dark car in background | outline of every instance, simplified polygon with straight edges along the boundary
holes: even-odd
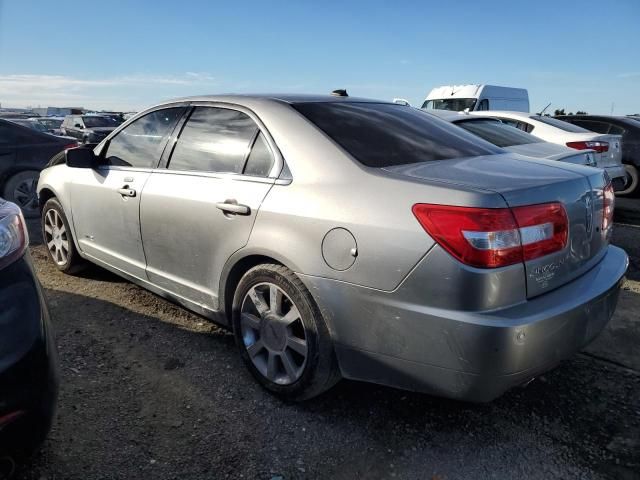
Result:
[[[0,443],[0,458],[29,456],[40,446],[50,428],[56,405],[58,386],[58,372],[57,355],[46,302],[33,268],[28,248],[28,236],[24,219],[18,207],[0,198]]]
[[[45,132],[35,130],[29,127],[8,120],[0,119],[0,195],[19,206],[26,217],[37,217],[39,213],[36,191],[37,182],[40,172],[51,158],[57,153],[66,149],[77,146],[77,142],[73,139],[55,136]]]
[[[640,122],[632,117],[599,115],[563,115],[555,117],[594,132],[608,134],[622,135],[622,159],[627,175],[625,187],[621,190],[616,192],[617,195],[640,196]]]
[[[119,123],[111,117],[99,115],[67,115],[62,123],[61,130],[63,134],[74,138],[82,143],[98,143],[103,139],[117,127]]]

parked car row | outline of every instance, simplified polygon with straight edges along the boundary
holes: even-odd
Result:
[[[594,115],[566,115],[555,117],[561,120],[600,134],[619,135],[622,137],[622,162],[626,171],[626,186],[618,193],[622,195],[637,196],[640,194],[640,117],[634,117]]]
[[[97,146],[65,150],[40,176],[38,192],[44,241],[52,262],[63,272],[73,273],[91,261],[233,330],[244,363],[262,386],[280,396],[301,401],[320,394],[344,377],[473,401],[488,401],[548,370],[586,345],[603,329],[613,313],[628,260],[624,251],[609,244],[614,206],[613,186],[603,170],[580,165],[588,160],[575,150],[562,162],[531,159],[496,146],[516,132],[523,143],[532,139],[505,124],[513,115],[487,112],[451,119],[462,128],[415,108],[390,103],[349,98],[344,92],[336,96],[205,96],[178,100],[151,107],[107,135]],[[568,134],[548,133],[551,143],[580,141],[614,143],[594,159],[608,167],[606,152],[617,150],[612,138],[558,129]],[[518,121],[533,125],[532,134],[555,125],[527,115]]]
[[[115,119],[109,116],[88,114],[86,115],[70,115],[65,118],[61,126],[61,130],[63,134],[74,138],[82,143],[98,143],[103,139],[118,126],[123,122]]]
[[[597,165],[605,170],[614,182],[614,188],[619,189],[624,188],[626,173],[622,164],[621,137],[617,135],[609,135],[597,134],[582,128],[554,118],[529,113],[500,111],[488,111],[484,112],[472,112],[471,114],[494,118],[514,127],[538,137],[548,142],[555,143],[579,150],[594,150]]]
[[[546,142],[539,138],[518,129],[491,116],[472,115],[462,112],[454,112],[443,110],[429,110],[430,114],[438,116],[491,143],[508,151],[530,157],[546,159],[602,168],[597,162],[594,150],[577,151],[571,148],[554,143]]]

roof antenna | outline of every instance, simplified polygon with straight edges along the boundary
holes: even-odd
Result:
[[[407,99],[401,98],[394,98],[393,101],[393,103],[405,106],[411,106]]]
[[[335,89],[337,90],[333,90],[331,93],[332,96],[343,97],[348,97],[348,93],[347,93],[346,89]]]
[[[545,106],[543,110],[537,115],[542,116],[547,109],[552,103],[551,101],[550,103],[546,105],[548,106]]]

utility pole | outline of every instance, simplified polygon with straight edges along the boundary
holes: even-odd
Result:
[[[611,115],[613,115],[615,104],[615,102],[612,102],[611,107]]]

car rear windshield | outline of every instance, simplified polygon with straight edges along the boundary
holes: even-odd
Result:
[[[529,117],[541,122],[555,127],[568,132],[579,133],[591,133],[590,131],[576,125],[560,120],[551,117],[536,115]]]
[[[319,128],[358,161],[366,166],[378,168],[429,161],[503,153],[501,149],[444,121],[415,108],[393,104],[334,102],[326,103],[303,103],[293,104],[294,108]]]
[[[475,120],[466,120],[457,122],[454,124],[460,127],[499,147],[506,147],[543,142],[542,140],[525,132],[496,120],[486,119],[479,119]]]
[[[108,117],[94,116],[84,116],[83,119],[84,123],[87,128],[106,127],[115,127],[119,125],[112,119]]]
[[[446,99],[440,99],[426,100],[421,107],[424,109],[447,110],[454,111],[462,111],[466,109],[473,110],[476,103],[477,99],[473,98],[450,98]]]

